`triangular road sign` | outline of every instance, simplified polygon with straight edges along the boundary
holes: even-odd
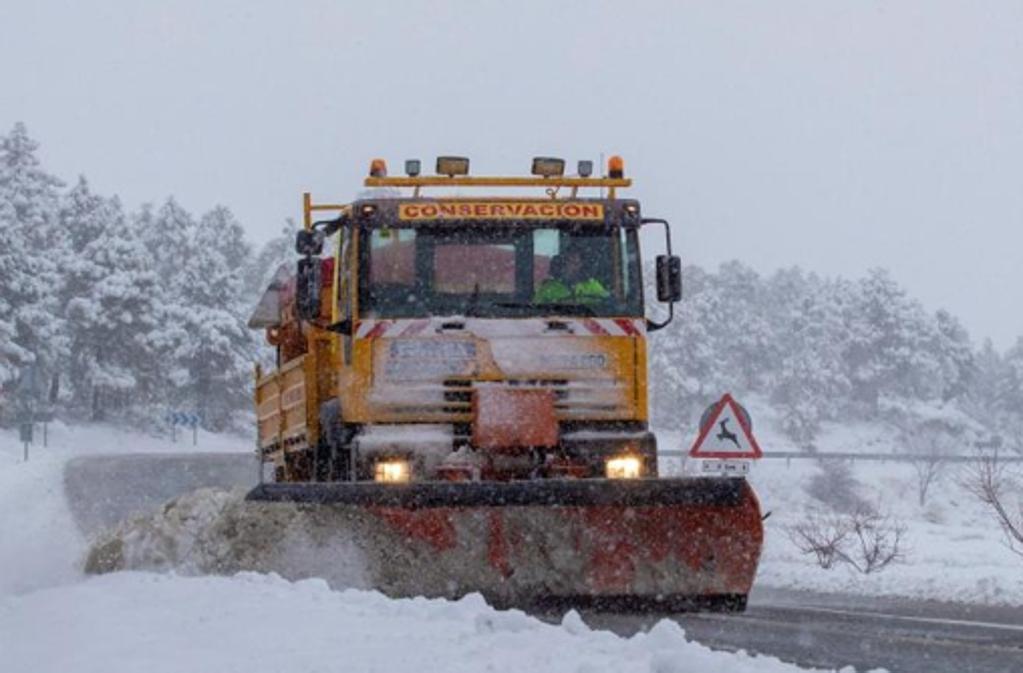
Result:
[[[708,421],[702,424],[699,435],[689,453],[690,457],[699,458],[738,459],[756,459],[762,457],[762,452],[753,436],[747,415],[727,392],[710,411]]]

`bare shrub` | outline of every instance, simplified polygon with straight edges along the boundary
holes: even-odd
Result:
[[[1008,420],[1004,423],[1009,446],[1013,450],[1018,454],[1023,455],[1023,417],[1015,417]]]
[[[812,476],[806,488],[808,494],[829,508],[841,512],[851,513],[869,506],[858,493],[859,484],[853,475],[851,466],[847,462],[840,460],[820,460],[820,472]]]
[[[1007,464],[1003,461],[999,461],[997,454],[988,454],[981,457],[967,469],[961,482],[963,487],[991,509],[1005,535],[1008,548],[1018,555],[1023,556],[1023,497],[1018,480],[1007,473]],[[1015,495],[1015,509],[1010,502],[1013,499]]]
[[[904,525],[890,515],[860,510],[849,517],[849,524],[851,531],[851,537],[855,537],[856,541],[849,553],[843,553],[843,560],[862,573],[867,574],[881,570],[892,563],[904,560],[904,552],[902,544],[906,529]]]
[[[932,485],[940,479],[947,465],[947,457],[953,453],[954,440],[940,424],[924,423],[904,431],[902,440],[907,452],[915,456],[911,463],[916,475],[918,502],[922,508],[926,503],[927,495]]]
[[[810,512],[803,521],[786,528],[786,533],[790,539],[803,554],[814,554],[819,566],[825,569],[831,569],[840,559],[840,547],[844,542],[848,534],[848,528],[839,516],[827,516],[817,512]]]
[[[833,568],[838,563],[845,563],[865,575],[880,571],[892,563],[904,560],[905,552],[903,541],[906,530],[905,526],[889,515],[867,507],[862,507],[850,513],[823,514],[819,512],[810,512],[803,521],[786,529],[787,535],[801,552],[814,555],[819,566],[825,569]]]

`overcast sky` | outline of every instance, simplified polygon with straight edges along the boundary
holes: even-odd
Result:
[[[675,242],[688,261],[710,266],[735,257],[766,273],[793,264],[831,275],[858,276],[872,266],[886,266],[929,310],[945,307],[961,317],[975,338],[991,337],[1003,348],[1023,332],[1023,2],[752,1],[748,2],[416,2],[261,2],[257,1],[100,3],[6,0],[0,25],[0,125],[5,133],[18,119],[27,123],[47,167],[68,181],[83,172],[101,192],[119,194],[129,207],[174,195],[192,211],[228,204],[259,241],[277,232],[285,217],[299,217],[300,193],[307,188],[325,201],[352,197],[372,156],[386,157],[394,174],[405,157],[419,157],[431,168],[436,154],[467,154],[474,173],[526,173],[535,154],[598,159],[601,153],[622,153],[646,213],[673,221]]]

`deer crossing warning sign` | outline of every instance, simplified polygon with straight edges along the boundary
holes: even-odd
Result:
[[[720,459],[757,459],[763,455],[752,433],[750,417],[746,411],[734,401],[731,395],[726,393],[718,402],[710,406],[701,420],[699,434],[688,455],[693,458]]]

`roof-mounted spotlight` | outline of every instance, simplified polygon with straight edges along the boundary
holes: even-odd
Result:
[[[544,177],[551,177],[562,176],[564,172],[565,163],[563,159],[550,157],[534,157],[532,163],[532,174]]]
[[[624,162],[621,156],[617,155],[612,155],[608,161],[608,177],[615,179],[620,179],[624,177]]]
[[[372,159],[369,171],[369,175],[372,177],[381,178],[387,176],[387,168],[385,160],[380,158]]]
[[[436,167],[436,173],[439,175],[446,175],[449,177],[453,177],[457,175],[467,175],[469,171],[469,160],[467,157],[447,156],[441,156],[437,158]]]
[[[410,177],[416,177],[420,175],[421,171],[421,163],[419,159],[409,159],[405,161],[405,172]]]
[[[593,162],[590,160],[579,160],[577,166],[577,170],[578,176],[583,178],[587,178],[591,176],[593,171]]]

